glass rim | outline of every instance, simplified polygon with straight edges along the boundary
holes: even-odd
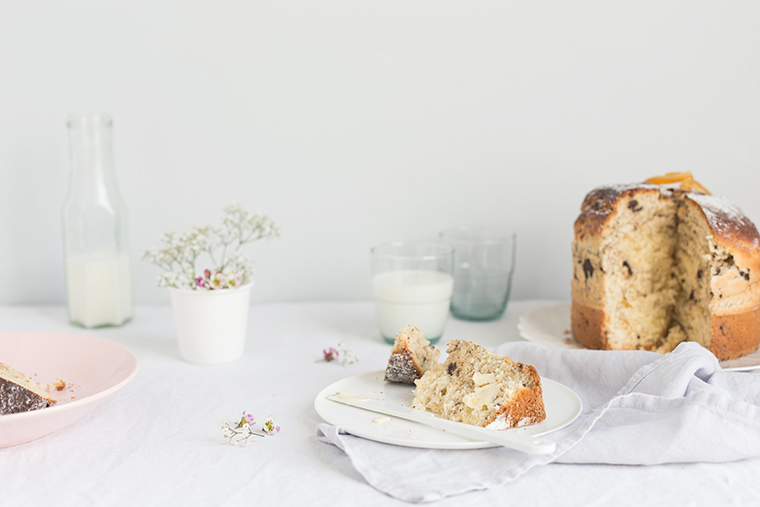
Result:
[[[396,242],[385,243],[373,246],[370,251],[372,255],[381,256],[385,258],[400,259],[435,260],[454,255],[454,247],[451,245],[446,245],[439,242],[431,241],[394,241]],[[392,250],[408,246],[413,247],[429,247],[434,251],[415,254],[410,252],[406,253],[397,253]]]
[[[67,128],[89,126],[96,127],[109,127],[113,126],[113,119],[111,113],[70,113],[67,119]]]
[[[502,229],[491,227],[468,227],[464,226],[444,229],[439,232],[439,240],[444,241],[449,240],[463,243],[485,245],[503,244],[516,241],[516,232],[512,230]],[[483,234],[483,237],[477,237],[478,234]]]

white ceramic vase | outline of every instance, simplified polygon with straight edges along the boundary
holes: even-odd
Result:
[[[244,352],[251,289],[253,282],[234,289],[212,290],[196,290],[169,288],[179,344],[180,355],[185,361],[201,364],[214,364],[230,362],[239,359]]]

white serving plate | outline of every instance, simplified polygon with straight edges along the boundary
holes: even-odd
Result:
[[[364,396],[396,404],[410,408],[413,397],[413,385],[384,382],[384,371],[377,371],[354,376],[338,381],[326,387],[316,396],[314,404],[316,411],[326,422],[343,428],[347,433],[374,441],[401,446],[432,449],[478,449],[497,446],[486,441],[474,441],[411,421],[384,416],[364,410],[330,401],[326,396],[340,392],[345,392],[355,396]],[[522,432],[527,435],[544,436],[563,428],[572,423],[581,412],[582,402],[575,392],[563,385],[549,379],[541,378],[545,408],[547,416],[543,422],[534,425],[501,431]]]

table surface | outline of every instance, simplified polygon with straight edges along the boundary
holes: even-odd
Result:
[[[1,506],[53,505],[241,505],[269,499],[275,505],[405,505],[372,488],[359,476],[342,450],[317,440],[314,429],[322,421],[313,408],[314,397],[322,388],[345,377],[385,368],[390,347],[380,339],[371,302],[336,303],[289,303],[258,305],[251,307],[245,355],[241,360],[224,365],[202,366],[184,362],[179,357],[170,307],[137,307],[134,320],[119,328],[87,330],[69,325],[64,306],[0,306],[0,330],[64,332],[95,336],[127,346],[138,358],[141,369],[133,381],[75,424],[38,440],[0,450]],[[504,505],[507,498],[512,505],[760,505],[760,458],[731,463],[674,465],[643,467],[596,465],[547,465],[533,470],[513,483],[494,490],[467,493],[439,501],[435,505]],[[521,340],[516,325],[522,314],[552,301],[514,301],[500,320],[482,324],[449,319],[442,342],[455,338],[470,339],[491,348],[506,341]],[[245,448],[225,445],[220,424],[238,418],[245,409],[261,420],[272,414],[283,429],[277,436],[255,440]],[[360,361],[348,366],[320,361],[322,350],[340,342],[353,349]]]

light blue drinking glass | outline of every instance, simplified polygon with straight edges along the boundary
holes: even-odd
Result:
[[[455,251],[454,272],[454,286],[451,304],[451,314],[460,320],[479,321],[488,321],[500,318],[506,309],[510,294],[515,263],[516,241],[516,233],[481,227],[463,227],[448,229],[440,232],[439,241],[454,247]]]

